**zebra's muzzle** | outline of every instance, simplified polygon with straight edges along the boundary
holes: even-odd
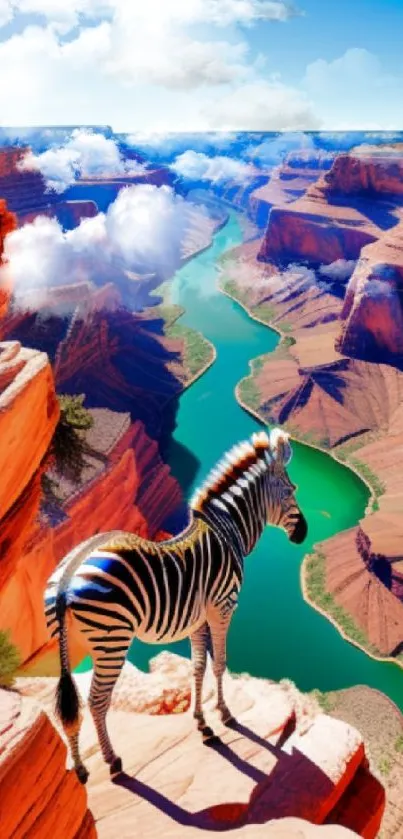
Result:
[[[301,514],[297,522],[294,530],[289,537],[291,542],[297,544],[301,544],[305,539],[307,535],[308,530],[308,526],[305,517]]]

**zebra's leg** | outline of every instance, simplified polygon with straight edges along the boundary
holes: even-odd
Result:
[[[82,784],[86,784],[89,776],[89,773],[82,761],[79,750],[79,731],[72,735],[67,734],[69,742],[71,754],[72,758],[74,762],[74,768],[76,772],[77,776],[79,780]],[[81,725],[81,719],[80,722]]]
[[[190,636],[192,654],[195,700],[193,715],[197,723],[198,730],[202,731],[207,736],[212,734],[206,725],[206,723],[202,708],[202,694],[203,682],[206,668],[208,635],[209,631],[207,623],[205,623],[195,632]]]
[[[222,721],[226,723],[234,718],[227,706],[225,701],[223,689],[223,678],[226,668],[226,640],[231,616],[214,616],[209,623],[213,648],[213,670],[217,683],[217,708],[220,713]]]
[[[100,746],[105,762],[109,764],[111,776],[123,771],[121,758],[117,757],[113,749],[108,733],[106,723],[106,715],[111,703],[112,692],[123,666],[129,645],[124,652],[114,653],[112,648],[109,653],[98,654],[94,661],[94,670],[89,697],[89,705],[96,729]]]

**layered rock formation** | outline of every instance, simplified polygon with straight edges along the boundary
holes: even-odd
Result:
[[[19,170],[19,164],[30,149],[21,147],[0,148],[0,197],[5,199],[10,210],[17,214],[17,216],[33,212],[37,214],[42,210],[48,208],[59,200],[59,196],[53,192],[46,192],[46,186],[42,174],[37,171]]]
[[[402,310],[403,250],[401,180],[403,169],[403,148],[365,149],[337,157],[330,171],[294,203],[273,208],[263,243],[251,243],[235,251],[223,264],[224,288],[240,300],[254,315],[283,331],[285,338],[275,352],[254,366],[253,378],[238,389],[239,397],[268,423],[284,423],[293,435],[311,443],[340,450],[340,455],[366,476],[374,491],[373,502],[360,526],[369,542],[367,562],[354,547],[354,534],[346,545],[341,534],[320,548],[326,559],[326,589],[362,631],[373,649],[386,656],[400,653],[403,640],[403,570],[401,561],[403,488],[399,465],[403,441],[401,432],[403,396],[402,348],[403,323]]]
[[[346,195],[359,194],[369,194],[373,197],[386,196],[390,197],[403,196],[403,144],[398,144],[386,146],[376,146],[364,145],[353,149],[347,154],[338,155],[330,172],[325,176],[325,180],[330,189]]]
[[[359,544],[360,529],[354,528],[329,539],[317,547],[325,557],[326,581],[326,590],[331,593],[338,605],[353,616],[355,622],[365,633],[370,644],[385,656],[395,656],[403,650],[402,628],[403,624],[403,600],[396,597],[386,583],[388,574],[386,569],[388,565],[386,557],[382,567],[378,558],[378,568],[370,562],[366,562]],[[389,565],[389,573],[393,575],[393,565]],[[366,521],[366,531],[371,519]]]
[[[309,150],[298,152],[290,152],[279,166],[275,167],[271,173],[268,182],[259,187],[252,192],[249,202],[251,216],[259,226],[263,226],[267,223],[270,211],[273,206],[277,208],[283,207],[303,196],[311,185],[317,181],[320,172],[329,168],[331,161],[331,157],[318,154]]]
[[[367,432],[383,432],[389,428],[403,400],[403,376],[396,370],[386,365],[369,364],[337,356],[332,346],[335,336],[324,326],[311,335],[297,335],[296,344],[290,347],[287,355],[281,358],[274,354],[264,363],[255,380],[262,397],[260,409],[267,422],[286,424],[324,447],[333,447]],[[318,355],[323,356],[323,363],[318,363]]]
[[[32,494],[35,495],[36,476],[46,455],[59,415],[52,374],[46,353],[24,348],[17,342],[6,342],[0,345],[0,466],[2,478],[0,493],[0,520],[18,517],[18,503],[26,491],[32,505]],[[3,534],[0,540],[2,560],[0,564],[0,573],[3,584],[9,573],[10,554],[8,549],[10,546],[14,554],[18,553],[18,547],[5,543]]]
[[[93,817],[87,807],[87,795],[73,772],[66,770],[66,747],[44,711],[33,701],[14,692],[0,691],[0,822],[2,839],[32,839],[51,836],[55,839],[96,839],[97,835]]]
[[[163,652],[151,663],[151,675],[142,674],[127,663],[117,686],[109,716],[109,729],[116,748],[123,759],[124,771],[112,786],[99,751],[92,722],[86,708],[81,736],[83,758],[90,772],[88,788],[89,806],[95,817],[99,839],[118,836],[127,839],[135,834],[180,837],[195,832],[206,836],[213,830],[231,830],[232,835],[249,837],[294,835],[285,831],[298,826],[301,835],[314,836],[313,828],[293,819],[304,819],[316,825],[336,825],[354,830],[368,839],[377,836],[385,805],[384,790],[369,769],[361,736],[352,726],[321,714],[313,700],[302,695],[289,683],[275,684],[245,676],[239,677],[225,676],[225,692],[237,722],[227,729],[219,723],[214,710],[215,687],[212,672],[208,669],[205,690],[207,715],[220,739],[212,742],[210,748],[203,744],[189,708],[191,672],[191,662]],[[25,694],[35,696],[51,714],[54,680],[19,680],[17,685]],[[88,695],[89,673],[77,677],[83,695]],[[333,835],[330,826],[323,833]]]
[[[47,579],[63,556],[75,545],[97,532],[118,529],[128,530],[150,538],[158,538],[158,532],[164,521],[181,503],[181,493],[167,466],[161,462],[156,442],[148,438],[141,423],[131,423],[130,415],[118,414],[105,409],[92,412],[94,424],[87,436],[88,453],[80,485],[75,485],[64,479],[58,481],[59,505],[43,509],[44,514],[39,524],[28,518],[27,506],[22,505],[26,519],[25,526],[18,535],[18,561],[16,555],[14,532],[8,534],[13,546],[13,554],[6,550],[5,560],[12,573],[0,590],[1,628],[10,630],[12,639],[20,651],[22,659],[41,672],[57,672],[59,666],[56,645],[50,643],[44,617],[43,594]],[[72,646],[71,657],[73,664],[78,664],[84,655],[84,649],[78,638]],[[11,521],[14,528],[19,521]]]
[[[376,242],[363,249],[358,263],[349,283],[341,316],[343,320],[342,331],[338,345],[341,352],[354,357],[390,362],[402,367],[403,357],[403,220],[385,234]],[[401,162],[403,174],[403,158]],[[403,192],[403,179],[401,184]]]
[[[98,212],[98,207],[94,201],[87,200],[87,201],[72,200],[70,201],[59,201],[52,206],[34,210],[29,212],[19,213],[19,226],[33,222],[35,218],[39,215],[57,219],[64,229],[70,230],[79,225],[82,219],[94,217]]]
[[[400,149],[387,157],[388,164],[379,149],[371,149],[365,154],[359,150],[337,156],[329,172],[323,175],[306,192],[304,196],[285,208],[282,201],[271,210],[269,225],[258,256],[263,261],[281,264],[293,261],[308,262],[313,266],[332,263],[339,259],[354,260],[358,258],[363,247],[377,240],[385,230],[394,226],[399,218],[396,208],[403,190],[400,182],[403,168],[403,157]],[[377,197],[376,204],[373,199],[375,193]]]
[[[30,658],[49,641],[44,619],[43,594],[46,581],[64,554],[80,541],[98,531],[118,528],[131,530],[152,538],[157,537],[164,520],[181,504],[181,493],[178,485],[160,458],[157,442],[148,437],[141,422],[133,422],[130,415],[103,409],[92,411],[94,423],[87,435],[87,453],[80,485],[73,485],[64,479],[58,481],[59,503],[41,509],[41,519],[38,518],[42,495],[41,480],[45,459],[59,414],[51,370],[46,354],[22,348],[16,341],[0,345],[0,466],[2,474],[0,497],[0,601],[1,629],[8,629],[24,660]],[[83,655],[80,647],[75,654],[77,663]]]
[[[314,266],[332,263],[340,259],[352,260],[357,259],[363,246],[376,240],[381,235],[381,228],[355,206],[331,204],[327,195],[324,180],[310,187],[304,197],[294,202],[286,208],[273,207],[270,214],[269,225],[257,258],[266,262],[273,262],[280,265],[292,262],[308,262]]]
[[[15,229],[17,225],[17,221],[15,215],[8,210],[6,202],[2,199],[0,199],[0,267],[1,265],[4,246],[4,240],[8,233]],[[5,286],[4,282],[0,280],[0,323],[7,311],[10,292],[11,290]]]

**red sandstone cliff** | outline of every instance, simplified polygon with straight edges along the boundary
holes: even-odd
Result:
[[[403,317],[402,313],[403,231],[398,183],[403,171],[403,148],[339,155],[331,169],[299,201],[272,210],[263,244],[251,243],[236,250],[226,259],[223,272],[227,289],[238,297],[254,315],[284,331],[288,340],[256,366],[252,385],[238,391],[265,422],[285,424],[295,436],[328,448],[344,448],[345,456],[372,481],[379,497],[360,525],[369,545],[367,561],[357,551],[354,532],[337,536],[320,547],[326,562],[326,588],[365,633],[371,644],[385,656],[400,653],[403,640],[403,596],[402,537],[403,482],[401,477],[403,398]],[[341,269],[350,267],[345,260],[358,260],[346,290]],[[319,264],[332,263],[342,260],[333,273]]]
[[[338,345],[341,352],[355,357],[401,363],[403,358],[403,220],[374,243],[364,248],[348,286],[341,316],[343,321],[342,332]]]
[[[264,261],[282,264],[293,261],[300,262],[308,261],[314,265],[331,263],[339,259],[351,260],[358,258],[363,247],[378,239],[386,228],[395,225],[398,219],[395,206],[403,192],[403,159],[402,150],[398,148],[390,153],[372,149],[363,152],[359,149],[336,157],[330,170],[306,191],[305,195],[284,208],[284,199],[272,209],[266,234],[261,247],[258,258]]]
[[[157,443],[146,435],[142,423],[132,421],[130,415],[103,409],[92,411],[94,424],[86,436],[88,452],[79,488],[64,480],[59,482],[60,510],[41,507],[41,519],[37,520],[41,499],[41,476],[43,464],[58,417],[58,408],[51,371],[45,354],[21,348],[16,341],[0,345],[0,467],[2,475],[0,498],[0,600],[1,628],[9,630],[25,661],[46,645],[48,640],[43,611],[43,591],[47,579],[61,557],[77,543],[98,531],[118,528],[132,530],[145,536],[156,537],[164,519],[180,505],[181,497],[180,488],[160,458]],[[76,649],[73,657],[77,662],[82,656],[81,647]]]
[[[267,221],[270,209],[274,206],[277,208],[284,207],[302,197],[311,185],[317,181],[320,173],[330,165],[330,158],[319,155],[308,151],[292,152],[288,154],[282,164],[274,168],[270,175],[268,182],[254,190],[251,194],[249,202],[251,215],[257,220],[261,219]]]
[[[369,193],[376,197],[383,196],[403,196],[403,144],[396,144],[392,146],[364,146],[358,147],[345,154],[338,155],[331,170],[325,177],[325,181],[330,190],[337,191],[346,195],[350,195],[354,193]]]
[[[38,351],[22,348],[18,342],[6,342],[0,345],[0,472],[1,476],[0,495],[0,517],[3,518],[12,509],[31,480],[37,472],[47,452],[59,415],[52,374],[46,354]]]
[[[28,148],[0,148],[0,196],[6,200],[9,208],[18,215],[30,212],[38,213],[41,209],[45,209],[59,199],[55,193],[47,193],[44,179],[41,173],[37,171],[21,170],[17,167],[29,150]]]
[[[58,201],[55,205],[25,212],[19,212],[19,226],[33,222],[38,215],[45,216],[51,218],[56,217],[60,223],[64,228],[71,229],[79,225],[82,219],[96,216],[98,212],[98,207],[94,201],[86,200],[72,200],[70,201]]]
[[[66,770],[66,746],[43,710],[31,698],[22,697],[16,692],[0,690],[0,822],[2,839],[44,839],[51,836],[55,839],[96,839],[97,835],[93,817],[87,807],[87,794],[77,779],[74,772]]]
[[[323,179],[316,185],[310,187],[304,196],[285,208],[273,207],[270,214],[268,227],[257,258],[263,261],[284,264],[291,262],[309,262],[315,265],[332,263],[339,259],[357,259],[363,246],[378,239],[382,231],[376,224],[362,213],[359,208],[353,206],[330,204]]]
[[[15,229],[17,225],[17,221],[15,215],[8,210],[6,202],[0,198],[0,267],[1,265],[4,246],[4,240],[8,233]],[[10,292],[10,289],[6,288],[3,282],[0,279],[0,322],[7,312]]]

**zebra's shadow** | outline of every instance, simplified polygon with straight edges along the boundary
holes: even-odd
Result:
[[[114,783],[126,789],[158,809],[178,824],[183,826],[215,831],[231,830],[253,822],[253,814],[247,812],[248,807],[242,804],[229,804],[228,808],[233,808],[233,815],[218,819],[214,818],[214,811],[220,810],[220,806],[193,812],[188,811],[139,779],[131,777],[123,771],[114,779]],[[263,791],[266,786],[273,783],[278,770],[281,776],[287,771],[287,764],[293,758],[281,749],[284,744],[295,728],[295,718],[291,718],[276,745],[270,743],[236,720],[231,720],[227,725],[233,730],[271,752],[277,759],[277,764],[269,775],[257,768],[234,752],[232,748],[216,736],[204,744],[233,765],[235,769],[250,778],[255,784],[253,795],[259,789]],[[308,786],[312,783],[319,782],[329,788],[333,788],[333,784],[320,768],[307,759],[304,755],[300,754],[299,759],[304,765],[302,770]],[[268,814],[267,821],[274,816]],[[239,812],[235,812],[238,806]]]

